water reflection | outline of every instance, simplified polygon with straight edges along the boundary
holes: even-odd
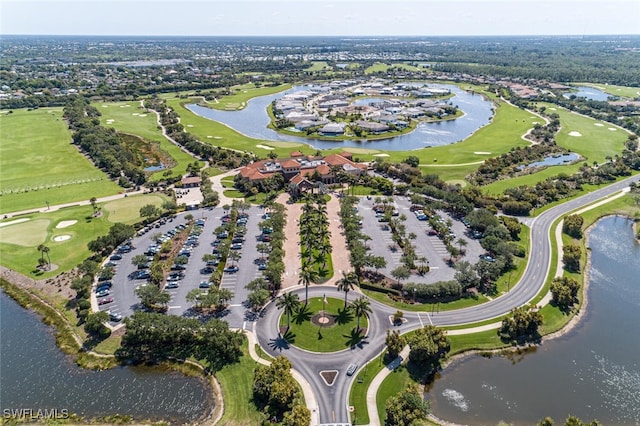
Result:
[[[434,382],[428,393],[433,412],[440,418],[462,424],[496,424],[501,421],[519,425],[533,425],[548,415],[561,423],[570,413],[587,421],[597,419],[604,424],[629,425],[640,425],[640,339],[636,338],[640,312],[640,245],[634,240],[629,221],[622,218],[607,218],[600,221],[590,236],[591,260],[588,312],[575,329],[565,336],[543,343],[534,353],[512,359],[499,356],[492,357],[470,356],[445,369]]]
[[[361,140],[331,141],[298,137],[279,133],[266,127],[270,121],[267,111],[267,107],[270,103],[286,94],[308,89],[308,86],[299,86],[280,93],[254,98],[249,101],[245,109],[238,111],[220,111],[193,104],[185,105],[189,110],[196,114],[222,123],[249,137],[261,140],[282,141],[305,143],[319,149],[330,149],[338,147],[358,147],[385,150],[410,150],[434,146],[446,145],[461,141],[467,138],[484,125],[488,124],[493,114],[493,104],[480,95],[467,92],[453,85],[443,84],[432,84],[428,86],[450,90],[455,95],[446,101],[464,111],[463,116],[453,120],[427,123],[421,121],[413,132],[387,139],[374,141]]]
[[[22,308],[0,291],[0,322],[2,329],[0,344],[0,409],[65,409],[89,418],[116,414],[129,415],[136,419],[149,419],[166,420],[178,424],[195,421],[207,415],[213,407],[210,387],[203,380],[187,377],[180,373],[157,367],[119,367],[104,371],[90,371],[77,366],[55,346],[55,341],[49,328],[41,322],[36,315]]]

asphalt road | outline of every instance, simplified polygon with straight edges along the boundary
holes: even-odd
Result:
[[[255,331],[261,347],[273,356],[284,355],[290,360],[294,368],[302,374],[310,384],[317,400],[320,420],[322,424],[349,424],[348,395],[356,374],[350,377],[344,374],[348,365],[354,363],[361,367],[380,353],[384,346],[385,330],[394,328],[388,318],[397,310],[371,300],[373,311],[370,317],[368,335],[362,344],[344,351],[332,353],[313,354],[289,345],[279,336],[278,321],[281,311],[272,303],[265,308],[263,319],[256,323]],[[497,317],[531,301],[542,288],[550,268],[551,258],[551,245],[549,237],[552,223],[558,218],[573,210],[615,193],[628,186],[631,181],[640,182],[640,176],[635,176],[618,182],[552,208],[542,213],[532,221],[529,260],[522,278],[508,293],[481,305],[453,311],[440,312],[433,314],[426,312],[419,313],[413,312],[405,314],[406,323],[397,328],[404,333],[427,324],[442,325],[456,325],[481,321]],[[339,370],[339,375],[332,386],[326,386],[319,373],[324,370]],[[310,297],[321,297],[336,291],[334,287],[311,287],[309,291]],[[349,299],[352,300],[359,295],[349,292]],[[305,289],[298,289],[294,291],[301,295]]]

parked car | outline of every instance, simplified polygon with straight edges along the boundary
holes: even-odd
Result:
[[[216,268],[213,266],[206,266],[200,270],[201,274],[210,274],[214,272]]]
[[[224,268],[224,272],[230,273],[234,273],[238,271],[239,269],[239,267],[234,265],[235,266],[228,266]]]
[[[109,316],[111,321],[116,322],[118,322],[122,320],[122,315],[118,313],[115,313],[109,312]]]
[[[174,289],[179,287],[179,283],[176,281],[170,281],[165,285],[165,289]]]
[[[96,297],[100,298],[108,296],[110,293],[111,292],[107,289],[103,289],[105,290],[97,291],[96,293]]]
[[[259,263],[258,266],[258,270],[266,270],[267,268],[267,267],[266,263]]]
[[[242,249],[242,244],[240,243],[235,243],[230,246],[231,251],[232,250],[238,250]]]
[[[110,257],[110,260],[114,261],[119,260],[120,260],[124,257],[120,254],[115,254]]]
[[[104,305],[110,303],[112,303],[114,299],[111,297],[106,297],[108,298],[103,298],[98,300],[98,305]]]
[[[169,274],[169,279],[172,280],[176,280],[184,278],[184,274],[185,273],[177,271],[179,272],[173,272]]]
[[[139,280],[142,279],[146,279],[150,278],[150,276],[149,272],[145,270],[146,271],[138,271],[134,276],[134,278]]]
[[[208,289],[210,288],[211,285],[212,284],[206,281],[201,281],[199,284],[199,288]]]

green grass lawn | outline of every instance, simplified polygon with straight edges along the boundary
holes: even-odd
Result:
[[[93,166],[71,143],[71,135],[63,118],[61,108],[41,108],[30,111],[23,109],[13,110],[13,114],[0,114],[0,171],[0,213],[36,208],[46,209],[47,204],[58,204],[115,194],[122,190],[114,183],[110,181],[107,175]]]
[[[419,69],[418,67],[404,63],[393,63],[389,64],[377,62],[365,70],[365,74],[369,74],[377,72],[384,72],[391,68],[399,68],[410,71],[418,71]]]
[[[158,193],[124,198],[108,202],[102,205],[102,210],[107,216],[107,220],[112,223],[120,222],[123,223],[134,223],[140,219],[139,211],[142,206],[150,204],[160,207],[162,206],[163,202],[170,199],[164,195]]]
[[[289,343],[306,350],[317,352],[333,352],[347,349],[358,344],[362,339],[362,335],[356,332],[357,320],[348,307],[345,312],[343,300],[327,297],[328,304],[324,305],[322,298],[310,298],[307,307],[291,317],[291,325],[289,330],[284,336]],[[311,319],[324,309],[327,316],[333,316],[335,324],[331,326],[319,326],[312,323]],[[365,330],[368,326],[368,320],[363,316],[360,320],[360,328]],[[287,328],[287,316],[283,314],[280,319],[280,327]]]
[[[47,278],[71,269],[83,261],[90,253],[86,244],[100,235],[105,235],[112,224],[118,222],[133,224],[139,220],[139,209],[146,204],[160,204],[163,197],[154,194],[128,197],[109,202],[101,206],[105,212],[104,216],[96,218],[92,217],[93,211],[91,205],[71,207],[46,213],[36,213],[22,216],[18,219],[29,219],[22,222],[16,222],[16,218],[0,221],[11,224],[0,227],[0,249],[2,265],[34,278]],[[32,273],[41,254],[37,250],[38,244],[44,244],[50,248],[51,263],[57,265],[58,269],[45,272],[41,275]],[[70,237],[67,239],[56,241],[56,237]]]
[[[310,72],[317,71],[332,70],[332,68],[327,62],[321,61],[314,61],[311,66],[305,70]]]
[[[373,379],[384,367],[383,363],[384,353],[377,357],[360,369],[352,386],[349,398],[349,405],[354,406],[354,411],[351,416],[352,420],[352,424],[361,425],[367,425],[370,421],[367,408],[366,399],[366,393]]]
[[[160,149],[168,154],[177,163],[170,169],[176,174],[182,174],[186,173],[187,164],[192,163],[194,158],[166,139],[158,127],[156,115],[154,112],[148,112],[144,109],[140,107],[140,102],[111,102],[107,103],[94,103],[93,106],[97,108],[101,114],[101,124],[106,127],[111,127],[120,132],[132,134],[139,136],[148,141],[156,142],[160,144]],[[165,170],[154,172],[150,180],[160,180]]]
[[[220,97],[217,102],[214,101],[210,101],[206,104],[211,108],[221,110],[239,110],[244,108],[249,100],[255,97],[264,96],[283,91],[290,88],[292,84],[284,84],[276,86],[255,87],[254,83],[230,87],[231,94]]]
[[[216,378],[221,385],[224,403],[224,412],[223,416],[218,424],[225,426],[248,425],[253,425],[260,424],[264,417],[253,401],[253,387],[254,373],[257,363],[252,360],[248,352],[246,340],[242,347],[243,355],[238,363],[227,365],[219,371],[215,373]]]

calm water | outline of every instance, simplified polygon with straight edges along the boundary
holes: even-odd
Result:
[[[574,153],[568,153],[564,154],[555,156],[549,156],[540,161],[535,162],[525,165],[519,166],[519,169],[535,167],[549,166],[560,165],[572,162],[580,158],[578,154]]]
[[[579,97],[583,97],[589,100],[603,101],[607,101],[610,95],[598,89],[592,87],[584,86],[577,86],[575,91],[563,94],[564,97],[568,99],[573,95]]]
[[[420,123],[413,132],[384,140],[370,141],[363,140],[331,141],[311,139],[282,134],[266,127],[270,121],[267,112],[267,107],[272,101],[281,97],[285,94],[308,89],[307,86],[296,87],[280,93],[254,98],[248,102],[247,107],[239,111],[225,111],[215,110],[194,104],[186,105],[188,109],[198,115],[223,123],[245,135],[256,139],[305,143],[319,149],[331,149],[338,146],[351,147],[359,147],[386,150],[410,150],[434,146],[446,145],[461,141],[467,138],[477,130],[488,123],[493,115],[493,104],[481,96],[469,93],[453,85],[431,84],[428,86],[449,89],[455,95],[446,101],[459,108],[466,114],[454,120],[430,123]]]
[[[443,419],[463,424],[496,424],[500,421],[516,424],[531,425],[549,415],[560,423],[571,413],[587,421],[597,419],[605,425],[640,425],[640,340],[637,325],[640,320],[640,246],[635,242],[631,230],[631,222],[621,218],[605,218],[599,222],[589,238],[592,251],[591,282],[588,292],[588,313],[573,331],[561,338],[545,342],[535,353],[510,358],[496,357],[489,359],[478,356],[467,357],[446,369],[428,393],[434,414]]]
[[[213,406],[209,385],[198,379],[187,377],[179,373],[160,368],[140,367],[121,367],[99,372],[82,369],[76,365],[56,347],[50,328],[43,324],[37,315],[24,309],[0,291],[0,321],[1,327],[0,350],[0,409],[65,409],[83,416],[92,417],[116,414],[126,414],[138,419],[164,419],[176,424],[193,422],[209,413]]]

